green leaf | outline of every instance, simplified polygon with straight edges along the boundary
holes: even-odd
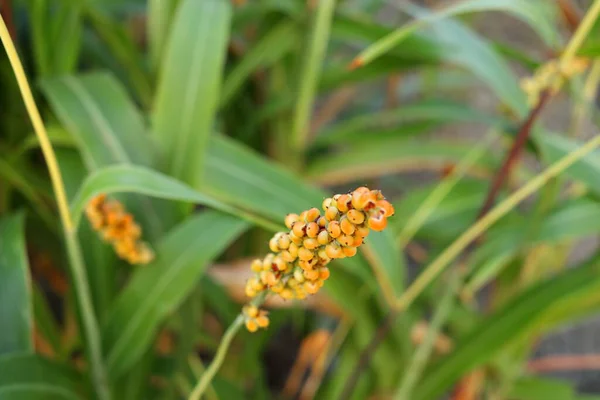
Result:
[[[350,145],[342,152],[316,157],[307,167],[306,176],[313,181],[323,184],[339,184],[401,171],[432,169],[439,170],[448,165],[452,165],[460,161],[470,150],[469,145],[452,143],[440,141],[430,142],[417,141],[405,138],[388,138],[380,140],[374,140],[370,143],[361,143],[355,146]],[[471,170],[479,175],[487,175],[498,163],[498,157],[490,154],[487,156],[481,157]]]
[[[238,219],[216,212],[205,212],[188,219],[170,232],[158,246],[156,250],[157,257],[155,261],[148,265],[135,271],[132,279],[117,299],[110,313],[108,321],[103,332],[104,344],[107,354],[107,361],[112,377],[118,377],[134,365],[149,347],[160,324],[184,299],[189,292],[194,287],[210,261],[218,255],[240,234],[248,228],[248,224]]]
[[[397,46],[414,32],[421,27],[434,24],[445,18],[468,13],[487,11],[506,11],[527,22],[547,41],[554,42],[556,37],[555,29],[548,18],[547,6],[541,0],[524,2],[520,0],[466,0],[425,16],[409,23],[380,39],[362,52],[357,58],[364,66]]]
[[[491,126],[507,126],[508,122],[500,118],[482,113],[463,104],[448,101],[434,100],[426,100],[420,102],[407,104],[395,109],[369,113],[352,117],[338,123],[322,132],[315,141],[315,145],[321,145],[361,141],[370,141],[377,136],[376,131],[398,125],[402,127],[406,126],[411,122],[420,121],[442,123],[467,122],[477,122]]]
[[[0,394],[0,398],[4,399],[43,400],[66,400],[83,399],[81,384],[84,378],[74,371],[64,366],[35,355],[18,354],[0,357]]]
[[[42,87],[60,120],[76,140],[88,167],[94,169],[111,164],[120,163],[132,163],[151,166],[153,158],[153,148],[150,137],[146,133],[142,117],[131,102],[123,88],[112,75],[103,73],[93,73],[76,77],[72,76],[58,78],[42,81]]]
[[[511,300],[501,308],[482,321],[467,335],[459,340],[453,352],[427,371],[414,393],[414,400],[434,399],[450,388],[453,383],[466,373],[488,361],[509,343],[517,341],[539,324],[540,318],[545,317],[552,308],[559,307],[566,297],[578,293],[598,291],[600,284],[598,258],[586,265],[575,269],[568,270],[551,279],[539,282]]]
[[[213,122],[219,99],[219,90],[228,39],[231,14],[231,8],[229,0],[183,0],[176,13],[162,66],[154,108],[153,121],[153,129],[164,153],[165,170],[174,177],[196,187],[202,178],[206,150],[213,126]]]
[[[0,338],[0,355],[15,352],[33,352],[32,337],[32,310],[29,266],[26,253],[24,231],[24,219],[22,214],[0,218],[0,324],[2,331]]]
[[[574,400],[575,392],[571,384],[559,380],[537,377],[524,377],[515,382],[507,397],[511,399],[520,400],[546,400],[550,399],[555,400]]]
[[[565,170],[565,174],[584,183],[589,189],[597,195],[600,194],[600,182],[598,179],[600,172],[600,151],[595,151]],[[582,142],[547,132],[544,132],[535,136],[535,141],[540,147],[542,153],[547,163],[553,163],[559,158],[576,149],[581,146]]]
[[[165,46],[170,33],[173,18],[176,10],[181,0],[150,0],[148,3],[148,9],[147,36],[152,67],[153,71],[157,70],[163,55]]]
[[[135,193],[163,199],[177,200],[205,205],[223,211],[252,220],[269,228],[274,225],[259,218],[254,218],[241,210],[237,210],[214,198],[196,190],[168,176],[147,168],[127,165],[118,165],[104,168],[90,175],[82,184],[79,191],[72,201],[70,207],[73,218],[74,224],[78,225],[85,207],[92,198],[101,193]]]
[[[244,82],[256,69],[270,66],[292,49],[297,42],[299,35],[298,26],[288,21],[284,21],[275,26],[261,37],[261,39],[246,52],[240,62],[229,72],[224,80],[221,97],[221,104],[227,104],[240,88]]]

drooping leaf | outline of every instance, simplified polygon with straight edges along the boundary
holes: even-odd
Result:
[[[84,399],[82,385],[83,377],[76,372],[63,365],[50,361],[36,355],[18,354],[0,357],[0,398],[4,399],[51,400],[71,400]]]
[[[228,39],[231,14],[231,3],[226,0],[183,0],[177,10],[161,68],[157,93],[154,106],[153,129],[163,152],[165,170],[174,177],[195,187],[199,184],[205,163],[205,155],[218,103],[222,72]]]
[[[248,224],[236,218],[219,213],[210,211],[191,217],[171,231],[156,248],[156,260],[148,265],[135,271],[131,280],[116,300],[110,312],[108,320],[103,332],[104,348],[106,352],[108,368],[113,377],[120,376],[135,364],[151,344],[156,331],[167,315],[177,307],[195,285],[211,260],[221,252],[240,234],[248,228]]]
[[[150,57],[152,65],[152,69],[156,71],[164,54],[164,49],[170,33],[173,17],[181,0],[152,0],[148,2],[148,13],[147,36],[150,52]]]
[[[163,199],[183,201],[205,205],[223,211],[245,218],[251,219],[268,227],[274,226],[263,219],[255,218],[242,210],[238,210],[211,196],[195,190],[171,177],[147,168],[128,165],[117,165],[101,169],[89,176],[82,184],[77,194],[72,201],[70,207],[74,222],[77,226],[80,220],[86,204],[95,196],[101,193],[134,193]]]
[[[33,351],[32,336],[32,307],[29,266],[25,248],[24,225],[24,218],[22,214],[7,216],[0,219],[0,324],[2,331],[0,338],[0,355],[16,352],[28,353]]]

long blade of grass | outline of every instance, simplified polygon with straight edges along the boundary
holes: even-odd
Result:
[[[296,103],[292,125],[292,142],[300,152],[305,150],[308,143],[309,123],[316,91],[318,84],[322,64],[324,60],[328,42],[333,14],[336,2],[335,0],[323,0],[318,2],[318,4],[315,15],[314,27],[311,31],[311,36],[308,44],[303,66],[299,76],[299,80],[298,97]]]
[[[153,122],[153,130],[163,151],[164,169],[172,176],[195,187],[199,187],[204,174],[205,156],[219,99],[221,79],[229,33],[231,14],[230,2],[226,0],[183,0],[177,10],[159,77],[159,83],[154,105]]]
[[[32,307],[29,268],[25,247],[24,226],[24,219],[22,214],[3,217],[0,221],[0,272],[1,278],[0,283],[0,326],[4,327],[0,337],[0,355],[13,352],[29,353],[33,351],[32,327]]]
[[[487,214],[474,224],[441,253],[419,276],[394,304],[400,310],[406,309],[431,281],[437,277],[450,262],[476,238],[525,199],[544,185],[552,178],[558,175],[600,146],[600,134],[574,151],[568,154],[553,164],[535,177],[505,200],[495,207]]]

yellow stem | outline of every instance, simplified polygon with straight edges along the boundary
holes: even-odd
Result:
[[[589,33],[600,13],[600,0],[596,0],[589,9],[572,37],[567,45],[560,58],[561,66],[566,66],[571,62]]]
[[[576,150],[568,154],[553,164],[535,177],[505,200],[499,204],[481,219],[474,224],[441,253],[397,300],[394,307],[398,310],[405,310],[418,296],[444,269],[450,263],[472,242],[502,217],[512,210],[522,201],[540,188],[551,179],[559,174],[600,145],[600,134]]]

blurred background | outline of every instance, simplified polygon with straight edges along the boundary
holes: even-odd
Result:
[[[217,351],[221,337],[247,300],[244,291],[252,259],[267,254],[269,237],[283,226],[284,215],[320,205],[323,198],[364,185],[381,190],[397,209],[385,232],[371,235],[356,257],[335,262],[323,291],[302,301],[269,300],[270,328],[236,336],[206,399],[446,399],[600,400],[600,274],[597,270],[600,223],[600,153],[593,152],[509,212],[466,249],[399,314],[393,304],[425,269],[476,221],[550,165],[598,134],[597,89],[600,78],[600,27],[593,12],[598,0],[418,0],[0,0],[0,12],[19,54],[60,165],[76,225],[89,194],[107,193],[122,202],[138,223],[157,259],[148,265],[130,265],[119,259],[83,215],[78,232],[92,308],[81,306],[81,280],[74,279],[47,168],[6,53],[0,56],[0,331],[0,398],[4,385],[8,398],[48,398],[30,388],[41,383],[61,387],[57,398],[103,398],[98,388],[85,315],[94,315],[112,398],[186,398]],[[7,390],[17,384],[29,388],[18,397]],[[188,256],[179,270],[176,254]],[[454,274],[460,282],[457,290],[450,289]]]

